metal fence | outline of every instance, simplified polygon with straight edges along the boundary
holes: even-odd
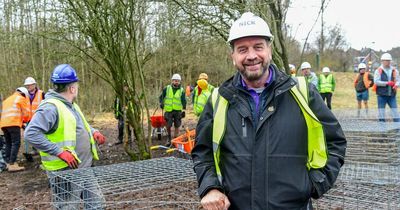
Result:
[[[393,114],[391,110],[385,110],[385,122],[379,122],[379,110],[373,109],[366,114],[363,110],[359,116],[357,110],[344,110],[336,111],[335,114],[339,120],[345,133],[347,140],[347,148],[345,161],[335,185],[331,190],[320,199],[314,201],[314,209],[351,209],[362,210],[366,209],[377,210],[385,209],[396,210],[400,209],[400,123],[393,121]]]
[[[52,193],[52,203],[34,204],[45,209],[50,205],[56,209],[95,209],[100,207],[106,209],[201,209],[196,191],[197,185],[190,160],[169,157],[105,166],[49,173]],[[361,210],[368,209],[374,210],[381,209],[395,210],[400,209],[400,123],[393,122],[391,112],[386,110],[386,122],[378,122],[379,110],[371,110],[366,115],[358,114],[357,110],[339,110],[334,113],[340,121],[348,142],[345,163],[333,188],[321,198],[313,201],[314,209],[357,209]]]
[[[196,192],[197,185],[191,162],[192,161],[173,157],[168,157],[135,162],[124,163],[98,167],[55,172],[48,173],[52,192],[52,204],[55,209],[97,209],[101,208],[110,209],[199,209],[199,201]]]

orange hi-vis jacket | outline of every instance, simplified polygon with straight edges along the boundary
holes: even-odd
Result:
[[[366,89],[369,89],[371,84],[371,82],[368,77],[369,75],[368,71],[367,73],[366,71],[363,75],[363,82]],[[360,74],[357,74],[354,81],[354,86],[355,88],[358,82],[358,79]]]
[[[30,103],[31,116],[33,116],[33,115],[36,111],[37,110],[39,105],[43,99],[43,91],[38,89],[35,94],[35,96],[31,102]],[[28,97],[29,99],[29,96]]]
[[[22,127],[22,124],[29,121],[31,117],[30,112],[29,100],[27,97],[23,97],[19,92],[15,92],[15,93],[3,101],[2,106],[2,110],[0,126],[1,128],[15,126]]]

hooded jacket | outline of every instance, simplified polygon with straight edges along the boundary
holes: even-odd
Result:
[[[213,109],[209,100],[199,121],[196,130],[196,143],[192,152],[192,156],[199,186],[198,191],[201,198],[211,189],[218,189],[226,194],[231,203],[231,209],[308,209],[311,197],[318,198],[332,187],[344,162],[346,140],[340,125],[332,113],[323,102],[314,85],[309,85],[309,106],[320,121],[324,129],[328,153],[328,162],[324,168],[307,170],[307,128],[304,117],[299,106],[289,91],[292,86],[296,85],[296,81],[272,65],[273,77],[272,81],[260,95],[260,111],[255,115],[253,110],[254,105],[251,96],[241,85],[241,77],[239,73],[222,84],[219,90],[221,95],[228,100],[229,104],[227,112],[226,130],[220,146],[220,167],[223,179],[222,183],[219,183],[215,170],[212,145]]]

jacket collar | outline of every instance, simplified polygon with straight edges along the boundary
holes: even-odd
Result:
[[[219,89],[220,94],[229,101],[233,100],[234,96],[235,98],[240,91],[245,91],[241,83],[241,76],[239,72],[236,72],[236,74],[221,85]],[[272,70],[273,77],[272,78],[270,84],[269,84],[274,91],[278,88],[282,91],[286,91],[290,89],[294,85],[293,80],[290,76],[285,73],[277,68],[274,64],[271,64],[269,68]]]

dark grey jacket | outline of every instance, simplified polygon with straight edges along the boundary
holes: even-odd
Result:
[[[229,101],[226,132],[221,144],[220,166],[223,178],[223,184],[219,183],[215,171],[212,147],[213,110],[209,100],[198,123],[196,131],[196,144],[192,152],[193,162],[199,185],[198,192],[202,198],[210,189],[217,188],[227,195],[231,203],[231,209],[307,209],[311,197],[318,198],[331,188],[337,177],[341,166],[343,165],[346,146],[346,140],[340,125],[335,117],[322,100],[314,85],[309,85],[310,107],[323,125],[329,154],[328,164],[322,169],[308,171],[306,167],[307,157],[307,129],[304,117],[297,103],[289,91],[297,82],[279,70],[275,66],[271,65],[273,72],[273,81],[260,96],[261,114],[254,115],[250,94],[242,88],[240,83],[241,77],[238,73],[220,86],[220,94]],[[257,119],[252,119],[257,115]]]

